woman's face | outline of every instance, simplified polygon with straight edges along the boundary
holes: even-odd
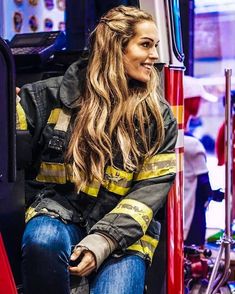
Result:
[[[129,42],[124,52],[124,64],[125,70],[129,78],[131,78],[143,82],[147,82],[150,80],[150,76],[153,69],[154,64],[158,59],[157,47],[159,42],[157,29],[155,24],[150,21],[145,21],[136,25],[136,34]]]

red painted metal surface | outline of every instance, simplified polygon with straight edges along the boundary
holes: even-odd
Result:
[[[234,221],[235,219],[235,171],[235,159],[234,161],[235,155],[235,114],[233,114],[233,141],[232,156],[233,160],[232,167],[232,217],[232,221]],[[232,99],[233,106],[234,108],[234,102]]]
[[[1,235],[1,232],[0,234],[0,293],[3,294],[17,294],[17,291],[14,280],[8,260],[4,245]]]
[[[167,283],[167,294],[183,294],[184,292],[183,257],[184,259],[183,252],[183,94],[182,85],[183,73],[182,69],[173,69],[166,67],[165,70],[165,97],[172,107],[173,112],[177,120],[179,134],[176,148],[177,168],[176,180],[168,196],[167,211]]]

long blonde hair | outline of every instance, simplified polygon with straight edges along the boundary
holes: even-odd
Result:
[[[99,23],[90,36],[91,48],[86,77],[86,85],[83,96],[78,99],[78,110],[66,158],[73,163],[73,171],[74,181],[78,190],[94,180],[103,183],[105,167],[108,164],[115,166],[115,157],[121,154],[123,169],[127,171],[135,171],[143,158],[148,157],[156,153],[163,140],[164,132],[162,117],[158,106],[159,78],[155,69],[151,74],[150,81],[146,83],[132,82],[128,81],[124,67],[123,58],[124,50],[130,39],[134,37],[136,24],[145,21],[153,21],[152,16],[144,11],[134,7],[119,6],[110,10],[107,14],[102,17]],[[156,138],[151,138],[150,129],[150,120],[155,121],[156,131]],[[138,126],[138,132],[135,131]]]

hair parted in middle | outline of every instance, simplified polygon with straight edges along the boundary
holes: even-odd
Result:
[[[110,10],[103,16],[90,37],[90,53],[86,76],[86,85],[84,94],[78,98],[78,111],[67,154],[67,159],[73,163],[73,173],[74,181],[78,190],[95,180],[101,183],[104,179],[105,166],[108,164],[115,167],[115,155],[121,154],[124,171],[136,171],[142,159],[155,154],[163,141],[164,133],[163,122],[158,103],[159,97],[159,76],[156,70],[152,69],[150,80],[146,83],[129,81],[125,72],[123,57],[125,49],[129,42],[136,34],[135,30],[137,24],[145,21],[154,22],[152,16],[148,13],[135,7],[119,6]],[[150,131],[150,118],[155,121],[156,129],[156,138],[152,138],[146,130]],[[136,143],[137,134],[142,144]],[[138,125],[138,134],[134,131]]]

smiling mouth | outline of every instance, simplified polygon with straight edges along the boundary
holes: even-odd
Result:
[[[151,70],[153,66],[153,65],[154,64],[143,63],[140,65],[149,70]]]

